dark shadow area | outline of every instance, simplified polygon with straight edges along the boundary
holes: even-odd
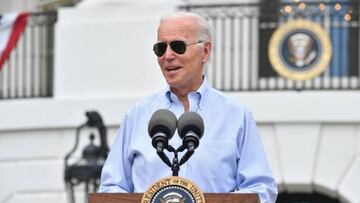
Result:
[[[341,203],[341,201],[322,194],[316,193],[280,193],[278,196],[276,203]]]

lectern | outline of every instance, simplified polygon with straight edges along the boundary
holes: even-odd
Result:
[[[88,199],[88,203],[140,203],[143,195],[143,193],[90,193]],[[229,193],[204,193],[206,203],[259,203],[258,195],[256,194],[249,194]]]

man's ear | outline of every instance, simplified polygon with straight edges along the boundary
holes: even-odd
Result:
[[[205,63],[209,60],[210,55],[212,47],[212,43],[210,42],[206,42],[204,43],[203,52],[203,57],[202,62]]]

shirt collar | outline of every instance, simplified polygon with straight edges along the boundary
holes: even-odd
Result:
[[[200,87],[194,92],[190,92],[189,94],[191,94],[195,93],[199,96],[198,99],[198,104],[200,109],[203,109],[204,102],[204,98],[206,97],[207,90],[209,87],[208,81],[206,76],[205,75],[202,83]],[[172,93],[169,84],[166,89],[165,93],[167,100],[168,106],[170,107],[173,101],[178,101],[178,100],[176,96],[173,92]]]

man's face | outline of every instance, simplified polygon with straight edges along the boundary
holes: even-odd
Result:
[[[171,49],[169,43],[176,40],[184,41],[187,44],[196,42],[199,40],[197,31],[196,24],[193,18],[186,17],[182,18],[165,20],[160,25],[158,32],[158,42],[164,42],[168,44],[166,51],[161,57],[158,57],[158,62],[161,68],[161,70],[167,82],[173,90],[178,90],[187,92],[195,90],[199,87],[202,82],[203,67],[209,56],[210,48],[210,43],[197,43],[187,46],[184,54],[178,54]]]

